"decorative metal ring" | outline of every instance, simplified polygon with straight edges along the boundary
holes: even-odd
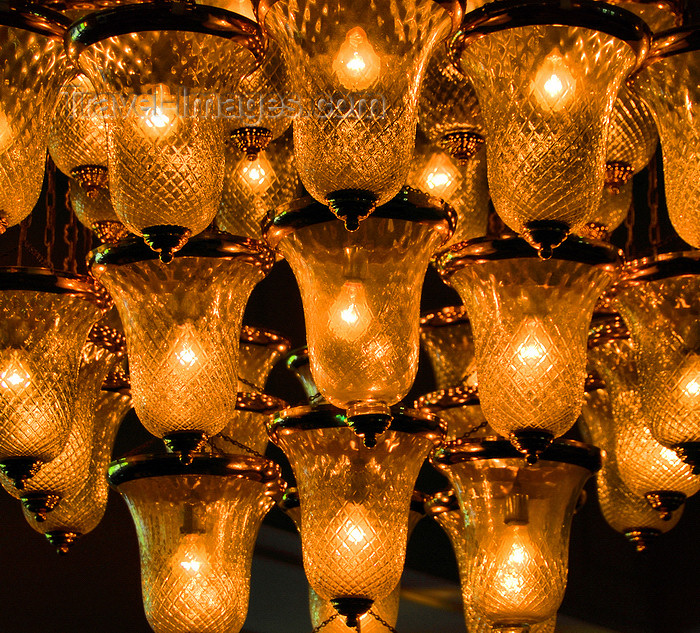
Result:
[[[114,328],[98,323],[93,326],[88,335],[88,341],[95,345],[108,351],[117,356],[121,357],[126,354],[126,336]]]
[[[203,257],[227,259],[236,259],[243,258],[253,265],[259,266],[266,274],[272,267],[275,260],[274,255],[262,241],[242,237],[230,236],[223,236],[217,233],[204,233],[190,239],[179,251],[174,254],[175,259],[186,257]],[[129,237],[113,245],[105,244],[90,252],[88,256],[89,267],[107,265],[117,266],[158,259],[158,254],[145,244],[142,239]]]
[[[483,439],[460,438],[437,448],[430,456],[430,462],[440,468],[468,461],[495,459],[520,459],[525,465],[525,456],[507,440],[493,438]],[[601,466],[601,452],[597,447],[572,440],[557,440],[541,453],[540,462],[550,461],[566,463],[588,469],[593,473],[598,471]]]
[[[246,455],[215,456],[207,454],[194,454],[190,464],[185,464],[178,455],[172,454],[159,455],[149,454],[127,457],[114,461],[109,465],[108,476],[110,484],[115,488],[126,482],[146,478],[166,476],[204,475],[243,478],[258,482],[266,486],[265,495],[279,499],[287,485],[282,478],[279,466],[273,461],[258,457]]]
[[[267,414],[271,415],[287,408],[288,404],[283,400],[263,393],[243,392],[238,392],[237,395],[235,409],[243,411],[252,411],[263,415]]]
[[[224,38],[249,50],[259,63],[265,54],[265,39],[260,26],[252,20],[227,10],[215,7],[196,4],[167,2],[145,2],[114,7],[92,13],[73,23],[65,34],[65,42],[66,52],[70,61],[77,65],[81,53],[88,47],[111,37],[146,31],[180,31],[198,33]]]
[[[53,39],[63,39],[66,32],[71,24],[71,20],[65,16],[48,8],[25,2],[21,0],[9,0],[0,11],[0,25],[8,27],[26,30]]]
[[[127,4],[133,4],[133,0],[40,0],[43,6],[59,13],[74,12],[91,13],[120,6]]]
[[[594,315],[589,331],[588,346],[590,348],[601,346],[613,340],[626,340],[630,338],[630,332],[622,317],[618,314],[603,314],[599,315]]]
[[[19,267],[0,267],[0,290],[10,290],[42,292],[80,296],[95,303],[103,309],[111,305],[111,300],[105,289],[90,276],[60,271],[55,271],[45,268]]]
[[[290,351],[285,358],[285,366],[289,369],[293,371],[301,367],[308,366],[310,362],[307,345]]]
[[[620,279],[612,290],[613,295],[620,288],[643,283],[663,280],[676,277],[700,275],[700,250],[693,250],[680,252],[666,253],[653,257],[643,258],[629,262],[623,269]]]
[[[429,313],[420,318],[420,323],[421,329],[425,328],[449,326],[461,323],[469,323],[468,313],[465,306],[461,305],[459,306],[447,306],[436,312]]]
[[[448,490],[441,491],[427,498],[425,502],[425,513],[433,517],[446,512],[461,511],[456,493],[453,489],[446,489]]]
[[[488,237],[478,238],[457,244],[440,255],[436,261],[436,267],[443,279],[448,279],[455,272],[468,266],[505,259],[538,258],[538,251],[524,239],[517,236],[504,236],[494,239]],[[605,242],[581,238],[571,234],[561,245],[556,248],[550,261],[558,260],[575,262],[603,268],[609,272],[618,275],[621,259],[615,247]]]
[[[278,333],[268,330],[247,325],[243,325],[241,330],[240,341],[245,344],[269,347],[277,349],[281,353],[285,353],[291,345],[290,341],[286,338]]]
[[[654,37],[651,50],[643,67],[647,67],[659,61],[680,54],[694,52],[700,50],[700,26],[689,27],[685,26],[668,30],[660,33]]]
[[[414,409],[436,413],[443,410],[466,406],[479,405],[480,403],[477,387],[459,386],[428,393],[415,400]]]
[[[605,33],[626,43],[636,55],[637,62],[630,74],[642,66],[649,51],[652,37],[652,32],[646,23],[632,12],[606,3],[592,0],[568,0],[566,4],[549,0],[499,0],[488,4],[465,15],[459,30],[450,41],[449,48],[450,59],[458,68],[463,51],[474,41],[489,34],[519,27],[542,25],[581,27]]]

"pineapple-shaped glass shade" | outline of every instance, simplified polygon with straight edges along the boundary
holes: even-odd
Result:
[[[71,21],[50,10],[11,0],[0,11],[0,57],[3,61],[0,73],[0,232],[20,222],[29,215],[40,196],[44,175],[48,131],[61,86],[69,74],[63,51],[63,34]]]
[[[456,387],[429,393],[422,396],[414,403],[416,409],[436,415],[447,425],[446,441],[450,441],[464,437],[485,437],[497,435],[489,425],[481,409],[477,387]]]
[[[51,511],[60,500],[76,494],[85,484],[89,476],[92,457],[92,440],[94,433],[94,409],[105,378],[119,356],[100,344],[92,331],[83,349],[78,377],[76,399],[73,405],[74,414],[68,439],[60,454],[48,463],[43,465],[37,474],[27,481],[20,491],[3,476],[2,485],[11,495],[21,499],[24,506],[40,521],[45,520],[47,512]],[[115,331],[106,335],[106,328],[101,328],[102,337],[108,336],[115,345],[121,345],[121,354],[125,354],[125,346],[122,335]]]
[[[691,465],[700,467],[700,320],[700,252],[692,252],[666,254],[631,264],[628,272],[615,296],[615,303],[629,327],[634,341],[634,354],[639,376],[639,391],[643,410],[655,439],[665,446],[673,448]]]
[[[81,359],[81,351],[90,329],[101,316],[106,297],[89,278],[67,273],[55,273],[46,269],[0,269],[0,469],[21,489],[25,480],[32,476],[40,465],[57,457],[64,448],[76,415],[75,407],[78,395],[78,370]]]
[[[439,270],[460,293],[470,318],[474,336],[480,402],[486,419],[497,433],[510,439],[532,460],[552,439],[565,433],[576,421],[583,402],[588,331],[595,303],[616,275],[616,250],[607,245],[571,237],[556,250],[553,258],[543,261],[523,239],[514,237],[490,241],[476,240],[448,251],[439,259]]]
[[[593,221],[589,222],[584,228],[578,231],[579,235],[593,239],[608,240],[613,231],[620,226],[627,216],[633,203],[633,181],[629,180],[620,186],[619,190],[612,191],[607,187],[603,189],[600,205]]]
[[[601,464],[598,449],[575,442],[561,441],[549,447],[535,466],[528,465],[506,441],[458,440],[438,449],[431,459],[445,472],[457,492],[468,542],[466,558],[468,597],[477,615],[492,623],[492,631],[526,632],[531,625],[545,622],[555,616],[564,594],[568,569],[568,549],[571,518],[584,483]]]
[[[78,492],[63,498],[43,522],[37,521],[34,514],[25,508],[24,512],[25,518],[31,527],[45,536],[60,554],[66,554],[77,540],[94,529],[103,518],[107,506],[108,494],[107,469],[112,457],[112,450],[117,431],[121,422],[131,407],[131,399],[128,393],[102,391],[99,395],[93,411],[92,435],[89,439],[91,448],[91,460],[87,481]]]
[[[186,453],[197,448],[206,436],[213,436],[226,426],[235,410],[238,387],[238,353],[242,314],[250,292],[272,266],[273,256],[262,243],[240,238],[223,239],[218,236],[202,236],[190,241],[169,265],[156,260],[154,253],[135,240],[115,247],[101,247],[92,253],[92,270],[112,294],[124,325],[127,340],[133,403],[140,420],[151,433],[166,440],[172,449]]]
[[[115,211],[122,222],[134,234],[143,235],[148,244],[168,261],[190,235],[203,231],[215,217],[222,193],[224,157],[224,126],[222,93],[236,89],[240,79],[252,71],[263,47],[260,27],[252,21],[222,9],[197,5],[173,6],[168,3],[154,6],[149,3],[123,6],[92,14],[73,24],[67,36],[69,57],[91,81],[99,95],[106,100],[108,109],[107,128],[110,190]],[[133,30],[141,22],[160,25],[160,30]]]
[[[489,199],[485,152],[480,152],[462,164],[447,153],[417,140],[416,149],[410,168],[407,185],[443,200],[452,206],[456,214],[456,226],[454,234],[445,247],[467,240],[486,235],[489,206]]]
[[[680,25],[682,22],[682,18],[684,2],[676,0],[609,0],[610,4],[616,5],[634,13],[644,20],[655,34]]]
[[[681,506],[687,498],[700,490],[700,477],[692,475],[692,468],[681,461],[676,453],[655,440],[649,427],[649,420],[642,407],[641,385],[630,339],[622,337],[603,340],[592,348],[590,357],[608,390],[615,426],[615,454],[620,476],[634,494],[644,497],[654,509],[658,510],[664,519],[670,520],[673,512]]]
[[[680,237],[693,247],[700,247],[700,131],[696,121],[700,115],[700,29],[688,30],[678,29],[655,41],[655,51],[651,58],[652,62],[637,77],[632,87],[646,102],[653,112],[659,133],[663,155],[665,191],[669,217],[674,228]]]
[[[276,209],[290,202],[296,195],[298,180],[293,154],[293,137],[290,130],[281,137],[273,142],[252,161],[227,146],[223,193],[220,207],[216,220],[217,228],[231,234],[260,239],[261,235],[261,224],[267,213]]]
[[[637,551],[644,551],[650,542],[676,525],[682,514],[682,508],[675,512],[671,520],[664,521],[660,514],[651,507],[644,497],[634,494],[623,481],[620,475],[616,457],[616,427],[609,398],[606,390],[600,387],[587,391],[580,424],[585,438],[604,451],[604,459],[602,469],[596,474],[596,486],[598,501],[605,520],[613,529],[622,534],[636,547]]]
[[[301,502],[301,531],[304,566],[308,582],[321,598],[332,601],[339,613],[349,618],[348,623],[368,611],[373,603],[387,597],[399,583],[404,561],[412,493],[419,470],[433,445],[442,439],[444,432],[436,418],[410,410],[394,413],[392,424],[379,438],[374,448],[367,448],[347,425],[345,418],[338,409],[327,406],[322,408],[298,407],[281,412],[270,427],[270,437],[285,453],[294,471]]]
[[[266,237],[270,244],[277,247],[290,264],[300,288],[304,307],[311,368],[317,387],[330,403],[348,410],[349,416],[387,416],[389,406],[399,401],[411,388],[417,369],[419,346],[419,326],[420,290],[430,257],[451,233],[451,217],[449,208],[417,192],[405,190],[390,203],[381,208],[355,232],[350,232],[323,206],[310,200],[302,207],[277,216],[267,230]]]
[[[524,0],[506,5],[492,3],[466,16],[461,29],[452,41],[451,50],[465,75],[475,88],[482,111],[487,140],[488,177],[491,196],[498,214],[510,228],[529,237],[533,242],[546,249],[556,246],[571,229],[577,230],[593,218],[598,207],[605,177],[607,131],[617,94],[623,80],[647,51],[650,34],[645,24],[633,14],[596,2],[577,1],[561,7]]]
[[[418,0],[389,4],[365,0],[348,3],[341,0],[325,0],[321,2],[279,0],[261,3],[264,25],[271,36],[280,45],[289,69],[292,90],[299,100],[301,115],[293,120],[294,150],[300,177],[307,191],[318,201],[329,205],[351,230],[378,205],[384,204],[394,197],[405,183],[415,139],[419,91],[425,66],[437,43],[448,34],[461,16],[461,7],[456,0]]]
[[[98,187],[87,190],[77,181],[71,178],[69,185],[70,204],[79,222],[94,232],[98,239],[103,243],[115,243],[129,236],[129,231],[118,218],[112,205],[109,189],[105,187]]]
[[[160,456],[138,456],[117,461],[110,466],[110,480],[127,503],[135,525],[139,541],[143,603],[148,622],[155,633],[189,633],[193,631],[206,631],[214,633],[236,633],[242,628],[247,612],[253,547],[262,520],[284,487],[277,466],[263,458],[238,456],[215,457],[204,455],[195,457],[191,465],[185,467],[174,455]]]

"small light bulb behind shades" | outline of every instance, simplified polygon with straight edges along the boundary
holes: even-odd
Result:
[[[333,71],[342,85],[349,90],[354,91],[366,90],[377,82],[381,73],[382,63],[374,48],[368,39],[367,34],[361,27],[357,26],[349,30],[344,41],[333,60]]]
[[[554,113],[559,113],[569,106],[576,96],[576,83],[563,57],[554,52],[547,56],[537,72],[533,81],[532,89],[540,106],[549,110]]]

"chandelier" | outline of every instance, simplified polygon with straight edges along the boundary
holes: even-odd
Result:
[[[444,531],[455,553],[466,633],[553,633],[567,587],[570,543],[584,528],[573,515],[593,496],[607,524],[643,553],[677,526],[700,487],[700,295],[700,21],[700,12],[682,0],[11,0],[0,5],[0,464],[0,485],[19,502],[17,512],[62,555],[73,551],[103,520],[110,488],[124,499],[137,534],[145,620],[155,633],[239,633],[247,620],[254,546],[263,522],[284,522],[298,532],[313,633],[401,631],[402,577],[409,542],[419,521]]]

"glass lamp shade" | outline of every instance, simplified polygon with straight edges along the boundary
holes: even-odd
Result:
[[[296,378],[304,393],[306,399],[306,403],[314,407],[318,405],[327,405],[328,403],[318,389],[314,380],[311,372],[309,355],[307,346],[290,351],[285,358],[284,362],[286,369],[292,373]]]
[[[113,244],[129,236],[129,231],[119,220],[112,205],[109,189],[105,187],[100,187],[87,190],[76,180],[70,179],[69,187],[70,204],[79,222],[94,232],[100,242]]]
[[[128,393],[102,391],[99,395],[92,413],[93,417],[91,444],[91,460],[88,479],[79,491],[69,496],[62,498],[52,512],[46,516],[46,521],[38,522],[33,514],[24,508],[25,518],[31,527],[38,532],[45,535],[46,539],[56,548],[59,554],[67,554],[77,540],[94,529],[102,520],[107,506],[108,494],[107,469],[112,456],[112,450],[117,431],[124,417],[131,408],[131,399]]]
[[[186,460],[191,452],[201,448],[207,437],[220,433],[234,414],[238,389],[238,353],[242,314],[250,292],[272,267],[274,257],[262,243],[240,238],[222,239],[219,235],[204,236],[189,241],[168,266],[157,260],[156,255],[136,239],[113,247],[101,247],[93,251],[91,269],[112,294],[124,325],[128,348],[132,395],[135,410],[144,426],[157,437],[161,437]]]
[[[593,472],[600,468],[599,450],[573,441],[561,441],[549,446],[536,466],[528,465],[507,441],[457,440],[437,449],[431,459],[449,478],[457,493],[468,539],[466,585],[471,588],[469,599],[477,615],[491,623],[492,631],[514,633],[527,632],[531,626],[553,618],[563,598],[568,570],[568,548],[571,519],[583,485]]]
[[[0,232],[20,222],[30,214],[40,195],[44,178],[47,135],[61,86],[69,74],[63,51],[63,35],[71,21],[61,15],[38,6],[28,6],[22,2],[9,1],[0,11],[0,58],[3,62],[0,72]]]
[[[215,633],[237,633],[242,628],[247,612],[253,547],[262,520],[284,488],[277,466],[267,460],[255,457],[232,456],[216,457],[202,455],[195,457],[191,465],[185,466],[173,455],[160,456],[138,456],[117,461],[110,466],[109,478],[129,507],[139,540],[143,602],[148,622],[155,633],[189,633],[194,630]]]
[[[337,408],[326,406],[317,408],[299,407],[285,410],[279,414],[269,428],[271,440],[283,450],[293,468],[301,502],[301,532],[304,567],[309,584],[322,599],[329,600],[350,626],[376,602],[387,597],[399,583],[404,563],[411,498],[418,472],[429,452],[445,433],[436,418],[410,410],[394,412],[392,424],[378,440],[375,448],[367,448],[347,425],[346,419]]]
[[[553,258],[543,261],[523,239],[514,237],[494,240],[475,240],[465,245],[458,245],[439,258],[438,267],[443,277],[460,293],[468,313],[474,336],[480,402],[486,419],[498,434],[508,438],[526,454],[531,461],[536,461],[538,453],[555,437],[562,435],[575,423],[583,403],[588,329],[596,301],[616,276],[617,257],[613,248],[600,242],[588,242],[573,236],[557,248]]]
[[[577,0],[561,7],[526,0],[522,2],[491,3],[467,15],[451,43],[451,53],[476,91],[486,129],[489,189],[496,210],[507,226],[525,236],[547,253],[564,239],[569,230],[578,230],[595,216],[605,178],[607,131],[617,94],[623,80],[644,58],[649,45],[650,33],[643,21],[633,14],[606,4]]]
[[[106,295],[87,277],[41,269],[0,268],[0,469],[21,491],[27,479],[35,475],[42,464],[58,457],[67,442],[76,412],[78,393],[78,373],[83,345],[90,329],[98,320],[106,303]]]
[[[91,14],[73,24],[66,37],[68,54],[73,63],[88,77],[106,106],[110,190],[115,211],[122,222],[131,232],[143,236],[146,242],[168,262],[189,236],[203,231],[215,217],[222,193],[224,157],[224,121],[229,105],[223,92],[235,89],[240,79],[252,71],[257,58],[262,57],[263,43],[260,27],[253,21],[222,9],[197,5],[176,6],[145,4],[122,6]],[[159,30],[140,30],[143,23],[159,25]]]
[[[662,146],[665,189],[669,217],[674,228],[680,237],[693,247],[700,247],[700,153],[697,149],[700,142],[700,131],[697,125],[697,118],[700,114],[700,29],[677,29],[657,38],[648,65],[636,78],[633,88],[646,102],[654,114]]]
[[[302,183],[311,196],[330,207],[352,230],[378,206],[391,200],[405,184],[414,145],[420,85],[427,61],[440,40],[449,34],[461,17],[461,5],[455,0],[417,0],[396,4],[375,3],[368,0],[348,3],[337,0],[291,2],[287,0],[266,0],[260,4],[259,13],[269,34],[281,47],[289,70],[292,90],[299,102],[299,114],[293,123],[295,157]]]
[[[300,200],[297,207],[277,216],[267,228],[266,239],[273,248],[277,247],[291,266],[301,290],[312,374],[319,390],[331,404],[347,410],[355,429],[364,422],[383,430],[389,418],[389,406],[398,402],[411,388],[417,369],[419,346],[419,326],[420,290],[429,261],[436,248],[448,238],[452,227],[450,208],[416,192],[406,190],[378,211],[355,232],[350,232],[323,206],[308,199]]]
[[[276,332],[248,326],[241,327],[238,374],[239,378],[239,392],[255,392],[260,393],[264,392],[265,385],[269,374],[275,365],[290,348],[290,341]]]
[[[591,349],[590,358],[607,387],[615,423],[615,455],[621,478],[634,494],[644,497],[654,509],[658,510],[663,519],[670,520],[673,512],[681,506],[687,498],[700,490],[700,477],[693,475],[691,467],[683,463],[676,453],[655,440],[649,427],[649,421],[643,410],[638,368],[634,359],[631,341],[622,334],[607,340],[603,339]]]
[[[298,178],[293,155],[293,137],[291,131],[274,141],[252,161],[242,157],[227,145],[223,194],[216,222],[219,229],[234,235],[260,239],[262,222],[268,212],[289,203],[295,196],[297,188]]]
[[[639,375],[639,391],[642,407],[655,439],[665,446],[676,450],[682,458],[699,472],[700,460],[700,331],[698,321],[700,310],[700,254],[695,251],[681,253],[672,253],[631,263],[619,289],[615,294],[615,304],[629,326],[634,342],[634,355]]]
[[[422,396],[415,402],[414,407],[418,410],[438,416],[447,426],[446,442],[465,437],[484,437],[496,435],[485,418],[480,406],[477,387],[455,387],[426,394]]]
[[[627,216],[632,205],[633,199],[633,180],[629,181],[619,187],[619,191],[611,191],[608,187],[604,188],[600,204],[594,220],[578,233],[582,236],[593,239],[608,240],[615,229],[620,226]]]

